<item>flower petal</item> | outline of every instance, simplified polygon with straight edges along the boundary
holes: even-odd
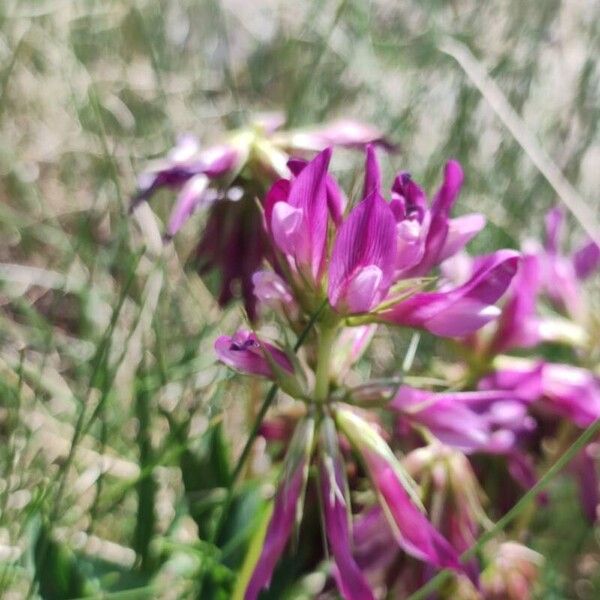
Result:
[[[329,271],[328,295],[331,305],[341,311],[359,312],[368,311],[380,302],[387,293],[392,279],[395,261],[396,239],[395,221],[389,205],[378,195],[372,194],[354,208],[340,229],[334,244]]]
[[[461,250],[485,227],[486,220],[484,215],[477,213],[472,213],[448,220],[448,230],[446,238],[437,261],[441,262],[454,255]]]
[[[283,552],[293,530],[295,524],[301,514],[303,496],[307,478],[314,431],[314,420],[306,417],[297,427],[285,458],[282,477],[275,497],[273,511],[266,533],[261,554],[256,564],[245,593],[245,600],[255,600],[262,589],[269,585],[276,564]]]
[[[431,223],[429,228],[424,256],[417,268],[418,272],[413,273],[413,275],[425,275],[430,269],[441,261],[442,252],[448,235],[449,227],[449,214],[462,186],[463,178],[463,170],[457,161],[451,160],[446,163],[443,183],[432,203],[431,210]]]
[[[294,372],[292,364],[286,354],[271,344],[260,341],[252,331],[239,330],[234,336],[222,336],[217,339],[214,346],[219,360],[230,367],[243,373],[271,378],[276,377],[267,356],[281,369],[290,373]]]
[[[468,282],[458,287],[445,292],[425,292],[415,294],[380,315],[383,320],[401,325],[422,328],[440,336],[459,337],[472,333],[499,315],[499,311],[493,304],[504,294],[516,271],[519,260],[519,253],[509,250],[503,250],[479,259],[475,272]]]
[[[330,216],[336,226],[341,225],[346,204],[346,200],[335,178],[327,173],[326,180],[327,204]],[[292,158],[287,164],[291,172],[297,177],[309,162],[302,159]]]
[[[324,264],[327,235],[327,218],[328,214],[326,180],[327,170],[332,153],[331,148],[327,148],[306,165],[295,180],[291,182],[288,200],[289,205],[302,211],[303,219],[301,230],[302,234],[294,251],[289,253],[294,256],[298,268],[306,267],[315,281],[319,280]]]
[[[439,567],[447,567],[461,571],[465,569],[459,563],[457,553],[448,542],[431,524],[413,499],[416,493],[410,486],[414,484],[402,469],[391,450],[371,425],[353,413],[341,409],[336,411],[336,420],[340,428],[348,438],[362,458],[371,479],[378,494],[379,500],[389,521],[397,541],[402,548],[414,557]]]
[[[280,250],[286,254],[293,255],[304,236],[303,226],[304,222],[304,214],[302,209],[296,208],[285,202],[279,202],[274,205],[271,218],[271,228],[274,241]]]
[[[366,149],[366,154],[365,171],[363,193],[363,198],[366,198],[373,193],[381,195],[381,176],[379,164],[377,158],[375,149],[373,145],[369,144]]]
[[[348,504],[346,499],[347,491],[347,483],[345,477],[345,468],[337,444],[337,435],[333,421],[330,417],[325,417],[321,425],[320,446],[319,476],[326,534],[335,563],[334,574],[340,592],[346,600],[374,600],[374,596],[352,554],[352,543],[349,527],[350,518]]]
[[[206,196],[205,194],[210,180],[203,174],[199,174],[194,176],[186,182],[180,192],[176,203],[171,213],[166,231],[167,237],[172,238],[201,205]]]
[[[291,134],[291,146],[300,149],[306,149],[319,150],[330,145],[341,146],[353,148],[362,147],[369,143],[376,144],[392,152],[396,147],[378,130],[371,126],[361,122],[349,119],[342,119],[316,128],[297,131]]]
[[[508,299],[503,308],[491,346],[492,350],[496,353],[502,352],[512,347],[529,347],[538,343],[541,339],[540,322],[536,313],[536,303],[540,282],[540,272],[538,258],[533,255],[527,255],[521,260],[518,271],[511,284],[507,294]]]
[[[600,265],[600,246],[591,240],[576,251],[573,257],[573,262],[576,274],[579,280],[583,280],[589,277]]]

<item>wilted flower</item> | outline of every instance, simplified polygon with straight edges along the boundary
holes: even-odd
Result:
[[[490,564],[483,572],[481,578],[483,597],[487,600],[527,600],[534,597],[535,585],[538,580],[540,569],[543,563],[543,557],[538,553],[516,542],[504,542],[499,544],[490,542],[484,551],[490,560]]]
[[[260,267],[268,250],[260,213],[256,206],[256,199],[264,200],[266,188],[274,181],[292,174],[298,175],[305,163],[301,160],[290,160],[290,155],[321,150],[328,146],[364,147],[368,143],[376,143],[389,149],[393,147],[378,130],[363,124],[347,120],[316,128],[286,132],[279,129],[284,122],[279,116],[258,119],[247,129],[231,132],[226,142],[215,146],[201,148],[199,142],[191,135],[182,136],[166,159],[153,166],[139,177],[138,190],[132,201],[132,209],[162,188],[176,190],[178,196],[167,225],[165,239],[171,239],[194,213],[205,206],[211,208],[196,251],[197,268],[202,275],[217,268],[221,276],[221,287],[218,299],[223,306],[237,295],[237,285],[250,318],[255,319],[255,299],[252,292],[251,276]],[[327,200],[334,220],[342,218],[342,199],[327,178]],[[285,215],[283,226],[290,226],[293,215]]]

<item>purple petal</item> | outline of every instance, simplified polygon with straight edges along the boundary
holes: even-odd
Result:
[[[396,176],[392,189],[392,199],[391,206],[397,221],[408,219],[416,220],[422,222],[426,213],[428,212],[426,195],[422,189],[418,186],[407,172],[402,172]]]
[[[530,347],[538,343],[541,338],[540,333],[539,320],[536,313],[536,303],[540,282],[540,272],[538,258],[533,255],[526,255],[521,260],[518,271],[512,282],[508,292],[508,299],[504,306],[499,320],[494,338],[491,343],[491,348],[494,353],[498,353],[514,347]]]
[[[385,296],[389,290],[394,268],[396,243],[395,234],[395,221],[388,204],[379,195],[373,194],[356,206],[341,227],[334,244],[329,271],[328,295],[331,304],[339,311],[365,312],[377,305]]]
[[[234,369],[247,374],[274,378],[274,373],[265,355],[266,352],[274,362],[283,370],[293,373],[294,369],[291,362],[284,352],[270,344],[260,341],[253,332],[241,330],[232,336],[222,336],[217,339],[214,346],[219,360]]]
[[[464,177],[463,171],[459,162],[455,160],[450,160],[445,164],[444,175],[444,180],[442,185],[433,201],[431,209],[435,219],[439,216],[447,218],[451,209],[459,194],[463,183]]]
[[[404,277],[422,260],[425,250],[425,246],[430,224],[430,214],[426,212],[422,222],[415,219],[405,219],[397,223],[397,249],[396,272],[396,278]]]
[[[459,337],[469,335],[499,315],[499,311],[493,304],[504,294],[516,271],[519,260],[519,253],[509,250],[502,250],[481,258],[471,279],[461,286],[446,292],[431,292],[417,293],[380,315],[383,320],[401,325],[425,329],[437,335],[453,337]]]
[[[362,455],[368,467],[370,475],[384,505],[385,509],[393,521],[396,529],[396,537],[399,544],[405,551],[414,557],[436,566],[462,570],[458,560],[458,555],[446,539],[435,529],[420,510],[411,500],[394,470],[388,463],[375,453],[370,451],[361,451]]]
[[[462,186],[463,178],[463,170],[457,161],[451,160],[446,163],[443,183],[432,203],[431,210],[431,224],[429,228],[424,256],[418,267],[418,275],[425,275],[430,269],[441,261],[442,252],[448,235],[449,227],[449,214]]]
[[[379,164],[377,158],[375,149],[373,145],[369,144],[366,149],[366,155],[365,172],[363,192],[363,198],[367,198],[371,194],[376,194],[381,195],[381,176]]]
[[[196,175],[203,174],[210,179],[220,177],[236,167],[240,161],[240,152],[230,145],[223,145],[211,147],[199,152],[199,145],[196,139],[190,135],[184,135],[179,138],[177,144],[170,152],[167,158],[154,169],[141,175],[138,181],[138,190],[132,201],[132,209],[140,202],[148,199],[157,190],[164,187],[172,189],[178,189]]]
[[[331,148],[327,148],[306,165],[306,166],[292,182],[290,188],[288,203],[293,207],[301,210],[303,215],[302,236],[293,254],[299,268],[306,266],[315,281],[318,281],[323,268],[327,237],[327,220],[328,210],[327,206],[326,175],[332,152]]]
[[[186,182],[180,192],[176,203],[171,213],[166,232],[168,237],[173,237],[201,205],[206,196],[205,193],[207,189],[209,181],[205,175],[201,174],[194,176]]]
[[[529,490],[536,484],[538,480],[534,464],[531,457],[520,451],[516,450],[509,454],[507,458],[508,462],[508,469],[511,476],[524,490]]]
[[[542,379],[543,363],[532,363],[528,362],[524,365],[518,364],[500,368],[482,379],[479,384],[480,389],[485,390],[508,390],[513,392],[522,400],[528,402],[532,402],[539,399],[542,394]]]
[[[441,262],[454,255],[465,247],[468,242],[483,229],[486,223],[485,217],[481,214],[477,213],[473,213],[449,220],[447,236],[437,261]]]
[[[256,272],[252,275],[253,291],[255,296],[260,303],[273,309],[278,310],[283,306],[291,308],[295,303],[291,290],[285,281],[278,275],[272,271],[261,270]]]
[[[350,537],[349,524],[350,520],[349,509],[346,499],[347,487],[345,476],[345,469],[337,445],[335,426],[330,418],[326,417],[323,422],[321,428],[319,471],[326,534],[335,563],[334,574],[339,591],[346,600],[374,600],[374,596],[360,569],[354,559],[352,553],[352,541]]]
[[[335,414],[338,425],[362,458],[370,478],[378,494],[379,501],[391,522],[391,527],[398,543],[406,552],[419,559],[439,567],[447,567],[457,570],[463,570],[459,562],[457,553],[448,542],[431,524],[412,499],[417,497],[409,476],[403,472],[393,453],[373,426],[355,414],[343,409],[338,409]]]
[[[296,208],[285,202],[279,202],[274,205],[271,217],[271,228],[274,242],[282,252],[289,255],[293,255],[296,250],[305,238],[304,223],[304,214],[302,209]]]
[[[303,420],[297,427],[285,458],[282,476],[275,498],[273,512],[266,533],[261,554],[256,564],[245,593],[245,600],[255,600],[262,589],[269,585],[275,566],[283,551],[291,535],[295,523],[301,510],[301,501],[306,483],[314,430],[314,423],[312,419],[308,418]]]
[[[359,147],[363,147],[367,144],[371,143],[379,145],[388,150],[394,150],[395,146],[386,139],[380,131],[369,125],[349,119],[339,120],[318,128],[301,132],[300,136],[303,142],[301,146],[319,149],[330,145],[350,147],[352,148]]]
[[[573,257],[573,262],[576,274],[579,280],[583,280],[589,277],[600,265],[600,247],[595,242],[590,241],[576,251]]]
[[[186,165],[173,164],[152,172],[143,173],[138,179],[138,190],[131,202],[131,209],[134,209],[140,202],[148,200],[158,189],[165,187],[171,189],[175,189],[179,188],[191,178],[200,173],[197,169],[192,168]]]
[[[289,196],[290,186],[290,181],[286,179],[280,179],[273,184],[265,196],[263,203],[266,227],[268,231],[271,231],[272,213],[275,205],[279,202],[287,202]]]
[[[335,178],[328,174],[326,176],[327,204],[330,216],[336,226],[340,226],[342,222],[346,203],[345,198]],[[292,158],[287,162],[288,167],[292,173],[297,177],[308,163],[308,161],[297,158]]]
[[[425,426],[443,443],[460,449],[466,452],[483,448],[489,443],[492,433],[489,422],[462,403],[452,394],[437,394],[413,388],[409,386],[401,386],[396,396],[389,406],[411,423]]]
[[[351,368],[360,358],[370,343],[377,328],[377,324],[372,324],[349,328],[344,328],[338,336],[332,349],[331,366],[332,377],[339,382],[343,381],[345,376]]]
[[[566,312],[576,319],[581,312],[582,308],[582,293],[573,262],[565,256],[558,254],[548,253],[542,258],[544,284],[545,292],[558,310]]]
[[[531,423],[527,415],[527,404],[514,393],[503,390],[487,390],[460,392],[442,392],[436,393],[407,386],[402,386],[389,406],[405,421],[413,424],[426,426],[432,434],[445,444],[459,449],[464,452],[483,451],[497,453],[504,453],[511,449],[520,433],[531,430]]]
[[[210,147],[199,153],[199,162],[201,166],[202,172],[206,174],[211,179],[223,176],[232,169],[236,168],[240,157],[239,151],[232,146],[223,144],[223,145]]]
[[[375,571],[385,571],[397,558],[397,553],[389,550],[395,546],[395,538],[387,523],[381,506],[375,505],[362,513],[355,521],[353,529],[353,535],[355,547],[354,555],[358,564],[364,570]]]
[[[522,361],[500,369],[480,381],[480,387],[512,390],[519,397],[530,402],[537,401],[540,408],[568,419],[578,426],[583,428],[588,426],[600,418],[600,381],[591,371],[571,365],[556,363]]]
[[[544,406],[571,420],[580,427],[587,427],[600,418],[600,382],[590,371],[570,365],[562,364],[546,363],[542,370],[542,389]]]

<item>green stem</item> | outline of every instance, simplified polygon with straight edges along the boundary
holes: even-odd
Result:
[[[600,419],[589,426],[569,447],[566,451],[546,472],[532,488],[502,517],[496,523],[493,528],[483,533],[474,544],[461,555],[460,559],[463,563],[475,555],[482,547],[499,533],[524,510],[527,506],[574,457],[600,430]],[[407,600],[422,600],[426,598],[450,578],[453,572],[449,570],[442,570],[426,584],[410,596]]]
[[[234,496],[234,488],[237,481],[242,472],[264,418],[275,398],[279,387],[274,383],[269,390],[264,400],[254,421],[253,425],[237,463],[232,473],[228,489],[218,521],[212,535],[210,536],[209,543],[218,544],[219,539],[222,534]],[[325,299],[311,317],[304,330],[300,333],[294,346],[294,352],[297,352],[303,344],[312,328],[320,317],[327,304]],[[206,571],[202,570],[199,577],[198,588],[198,597],[201,597],[203,584]]]
[[[332,348],[337,332],[337,327],[324,324],[321,329],[319,337],[317,355],[316,376],[314,396],[315,401],[319,402],[323,402],[327,399],[330,385]]]

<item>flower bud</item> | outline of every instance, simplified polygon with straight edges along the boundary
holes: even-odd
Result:
[[[416,558],[439,567],[448,567],[458,571],[462,570],[457,553],[443,536],[433,527],[424,514],[420,500],[416,489],[416,485],[397,460],[389,447],[372,426],[356,414],[344,409],[338,409],[335,415],[337,425],[360,455],[377,492],[378,498],[398,543],[405,551]]]
[[[258,558],[245,590],[244,600],[255,600],[263,588],[268,587],[276,564],[282,554],[295,526],[299,523],[302,517],[303,499],[308,473],[308,469],[313,446],[314,428],[314,420],[309,417],[299,423],[296,429],[285,458],[281,477],[274,501],[272,513],[262,546],[262,552]]]

